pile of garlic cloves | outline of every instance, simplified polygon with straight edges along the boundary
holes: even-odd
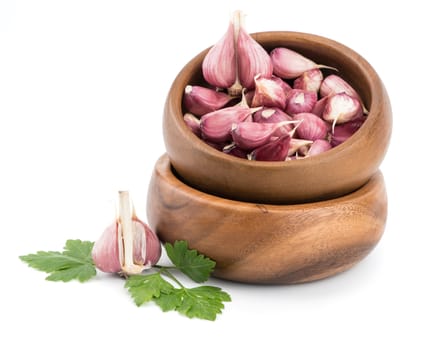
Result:
[[[184,121],[193,133],[215,149],[234,156],[251,160],[268,161],[282,161],[308,157],[322,153],[340,144],[353,135],[365,121],[368,113],[358,93],[344,80],[336,74],[323,75],[322,69],[326,69],[329,73],[336,69],[315,62],[288,48],[282,47],[275,48],[269,53],[249,35],[244,26],[242,13],[236,10],[224,36],[209,51],[202,62],[202,72],[206,84],[186,86],[183,97],[183,105],[185,109]]]

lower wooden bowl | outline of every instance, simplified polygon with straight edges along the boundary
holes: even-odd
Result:
[[[185,184],[174,173],[167,155],[163,155],[157,162],[151,180],[148,195],[147,215],[149,224],[157,233],[162,241],[186,240],[190,246],[216,261],[214,276],[229,280],[248,283],[271,284],[286,284],[306,282],[321,279],[349,269],[367,255],[379,241],[384,231],[387,213],[387,198],[383,176],[379,171],[361,188],[349,194],[335,199],[304,204],[284,205],[274,205],[243,202],[226,199],[201,192]]]

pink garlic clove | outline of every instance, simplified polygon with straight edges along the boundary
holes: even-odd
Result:
[[[157,263],[161,254],[161,245],[159,240],[155,233],[145,224],[137,218],[131,207],[129,195],[128,191],[119,191],[119,215],[115,223],[109,226],[95,244],[92,251],[92,257],[96,267],[105,272],[114,273],[122,273],[126,275],[137,274]]]
[[[239,158],[247,159],[247,151],[242,149],[235,145],[235,143],[233,143],[223,148],[223,152],[227,154],[232,155]]]
[[[322,70],[315,68],[317,69],[313,69],[306,71],[294,81],[293,86],[294,89],[298,89],[302,90],[311,91],[318,93],[320,87],[323,80],[323,75],[321,71]]]
[[[291,138],[289,134],[286,134],[266,144],[259,147],[254,150],[247,156],[249,160],[266,161],[285,161],[287,157],[288,152]]]
[[[250,117],[251,119],[251,114],[260,109],[261,108],[250,108],[236,105],[231,107],[224,108],[204,115],[201,118],[200,129],[201,127],[202,137],[211,142],[217,143],[226,142],[231,140],[231,129],[232,125],[246,120]]]
[[[252,107],[262,106],[269,107],[278,107],[284,110],[286,106],[286,95],[281,85],[275,81],[271,79],[261,77],[258,75],[254,78],[255,82],[255,92],[252,101]]]
[[[322,119],[316,115],[311,113],[301,113],[294,115],[294,119],[302,121],[297,128],[297,133],[300,138],[314,141],[318,139],[325,139],[327,135],[329,127],[327,123]]]
[[[271,78],[273,69],[271,58],[264,48],[258,43],[248,34],[243,25],[243,20],[241,12],[238,12],[239,18],[239,24],[240,26],[237,41],[237,51],[238,73],[239,80],[243,87],[250,89],[256,85],[254,80],[255,76],[259,75],[264,78]]]
[[[350,121],[349,122],[338,125],[335,126],[334,131],[331,135],[330,138],[330,142],[333,147],[334,147],[340,144],[345,141],[349,138],[361,127],[364,122],[366,118],[363,116]]]
[[[201,116],[205,114],[222,108],[234,98],[225,93],[216,91],[212,89],[200,86],[195,86],[187,85],[184,92],[183,101],[185,107],[187,111],[195,115]]]
[[[209,50],[204,59],[202,65],[202,72],[205,80],[213,86],[221,88],[228,88],[232,86],[237,79],[237,72],[235,42],[234,24],[231,22],[228,27],[227,31],[223,37]]]
[[[342,92],[329,97],[323,112],[322,117],[325,120],[332,123],[332,130],[334,130],[335,125],[344,123],[349,121],[353,119],[361,118],[363,114],[362,107],[358,99],[350,96],[345,93],[346,92]]]
[[[357,99],[361,104],[363,109],[363,113],[368,114],[368,111],[364,105],[362,99],[354,88],[347,82],[339,76],[333,74],[326,77],[323,81],[320,88],[319,93],[321,97],[329,96],[343,92],[352,97]]]
[[[314,106],[317,101],[317,95],[315,92],[296,89],[294,89],[287,95],[287,106],[285,112],[292,116],[299,113],[306,112],[311,112]]]
[[[253,121],[259,123],[276,123],[284,121],[291,121],[294,119],[279,108],[275,107],[270,107],[268,108],[264,108],[258,111],[253,114]],[[288,132],[292,131],[292,127],[289,123],[288,125],[284,125]]]
[[[307,152],[306,156],[310,157],[311,156],[317,155],[326,151],[332,148],[332,145],[326,140],[318,139],[314,141],[310,147],[308,152]]]
[[[310,113],[312,113],[320,117],[322,117],[322,115],[328,100],[328,96],[326,96],[317,101],[314,106]]]
[[[273,80],[280,85],[283,90],[287,97],[287,95],[293,88],[285,81],[279,77],[272,75],[270,79]]]
[[[305,155],[307,151],[309,146],[314,142],[310,140],[298,139],[293,137],[290,141],[288,152],[288,157],[292,156],[296,154],[298,157],[301,153],[301,155]]]
[[[233,141],[234,141],[235,145],[244,150],[252,150],[265,144],[269,142],[272,136],[276,136],[278,137],[288,133],[283,126],[286,124],[294,124],[294,120],[289,122],[285,121],[278,123],[266,123],[244,122],[239,123],[234,125],[231,132]]]
[[[307,71],[317,68],[327,68],[336,70],[335,68],[319,64],[317,64],[311,60],[296,52],[292,50],[283,47],[279,47],[271,50],[270,56],[272,61],[273,69],[273,73],[278,76],[284,79],[293,79],[298,77]]]
[[[190,129],[196,136],[201,137],[201,131],[200,124],[200,120],[192,114],[190,113],[185,113],[184,117],[183,117],[186,124]]]

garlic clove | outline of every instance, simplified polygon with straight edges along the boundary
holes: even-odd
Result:
[[[198,116],[201,116],[205,114],[222,108],[234,98],[225,93],[216,91],[212,89],[200,86],[187,85],[184,91],[183,101],[184,105],[188,112]]]
[[[242,149],[235,145],[235,143],[233,143],[223,148],[223,152],[227,154],[232,155],[239,158],[247,159],[247,151]]]
[[[271,59],[273,67],[273,73],[278,76],[284,79],[293,79],[298,77],[307,71],[312,69],[319,68],[326,68],[336,70],[335,68],[319,64],[317,64],[311,60],[296,52],[287,48],[279,47],[272,50],[270,54]]]
[[[290,140],[288,152],[288,157],[295,155],[295,154],[298,155],[299,153],[303,155],[307,152],[307,147],[311,145],[314,141],[301,139],[293,138]]]
[[[308,152],[307,152],[306,156],[310,157],[311,156],[317,155],[326,151],[332,148],[332,145],[326,140],[320,139],[318,139],[314,141],[310,147]]]
[[[327,135],[329,127],[327,123],[322,119],[316,115],[311,113],[301,113],[294,115],[294,120],[299,120],[302,122],[298,125],[297,132],[298,136],[303,139],[310,140],[314,141],[318,139],[325,139]]]
[[[291,138],[289,134],[287,134],[277,138],[270,142],[255,149],[250,153],[249,153],[247,157],[249,160],[266,161],[285,161],[287,157],[288,151],[290,146],[290,142]]]
[[[227,30],[223,37],[210,49],[203,60],[202,69],[203,76],[206,81],[213,86],[221,88],[228,88],[232,86],[237,79],[236,53],[235,44],[234,24],[231,22],[229,25]]]
[[[118,237],[118,224],[119,223],[115,222],[106,228],[101,236],[95,243],[92,252],[92,257],[95,264],[98,269],[104,272],[111,273],[117,273],[121,272],[121,264],[119,248]]]
[[[323,119],[327,121],[332,123],[332,129],[334,133],[335,124],[341,124],[349,121],[353,119],[361,118],[363,116],[363,112],[362,107],[358,99],[349,95],[344,92],[341,92],[329,97],[324,109],[322,116]]]
[[[320,117],[322,117],[323,112],[328,100],[328,97],[330,96],[325,96],[316,102],[311,112],[312,113]]]
[[[286,95],[281,85],[277,82],[271,79],[261,77],[258,75],[254,78],[255,84],[255,92],[252,101],[252,107],[262,106],[269,107],[278,107],[284,110],[286,106]]]
[[[92,257],[96,267],[105,272],[116,273],[122,273],[125,275],[137,274],[157,263],[161,254],[161,245],[157,236],[148,226],[138,219],[133,210],[130,201],[129,193],[126,191],[119,191],[119,215],[114,224],[108,226],[100,238],[94,245],[92,252]]]
[[[190,113],[185,113],[184,117],[183,117],[186,124],[196,136],[201,137],[201,134],[200,121],[197,117]]]
[[[265,144],[269,142],[272,136],[276,136],[279,137],[283,135],[288,134],[287,130],[282,127],[286,124],[294,124],[294,121],[285,121],[277,123],[267,123],[245,122],[238,123],[233,125],[231,133],[233,141],[235,145],[244,150],[252,150]]]
[[[231,140],[231,128],[233,124],[242,122],[246,120],[250,117],[251,119],[251,114],[260,109],[261,108],[251,108],[235,105],[237,106],[228,107],[206,114],[202,116],[200,126],[203,138],[211,142],[217,143],[226,142]]]
[[[335,126],[333,132],[330,136],[330,144],[334,147],[340,144],[345,141],[349,138],[361,127],[364,122],[366,118],[367,117],[361,116],[363,117],[357,118],[355,119],[345,123],[338,125]]]
[[[259,123],[276,123],[284,121],[290,121],[294,119],[279,108],[275,107],[266,107],[258,111],[253,114],[253,121]],[[290,132],[292,128],[290,124],[286,125],[283,126]]]
[[[242,12],[238,12],[239,16],[239,25],[240,27],[237,40],[237,56],[238,76],[242,86],[249,89],[254,87],[255,85],[254,77],[258,75],[264,78],[270,78],[272,75],[273,68],[271,59],[267,51],[248,34],[244,27]]]
[[[299,113],[306,112],[311,112],[317,101],[317,95],[315,92],[302,90],[298,89],[293,89],[287,96],[287,106],[285,112],[292,116]]]
[[[357,99],[361,103],[364,113],[367,115],[368,111],[364,105],[362,99],[353,87],[341,77],[333,74],[326,77],[321,84],[319,92],[320,96],[323,97],[332,95],[344,92],[345,93],[350,96]]]
[[[274,81],[280,85],[286,95],[293,89],[288,83],[279,77],[274,75],[272,75],[270,79]]]
[[[320,87],[323,80],[323,75],[320,69],[316,68],[304,72],[294,81],[293,86],[294,89],[298,89],[302,90],[311,91],[318,93]]]

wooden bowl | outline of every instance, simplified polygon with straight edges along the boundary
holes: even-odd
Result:
[[[224,279],[242,282],[268,284],[285,284],[305,282],[324,278],[346,270],[354,265],[369,253],[381,238],[385,226],[387,211],[387,197],[383,178],[380,172],[376,172],[367,183],[355,192],[335,199],[305,204],[282,205],[260,204],[230,200],[204,193],[188,186],[175,176],[168,157],[164,154],[157,162],[152,176],[148,194],[147,216],[150,225],[163,241],[187,240],[190,247],[194,248],[216,261],[215,276]]]
[[[294,32],[265,32],[252,35],[267,50],[280,46],[284,46],[295,50],[319,63],[335,67],[339,70],[338,74],[349,82],[359,93],[369,111],[369,115],[365,123],[350,139],[329,151],[311,158],[285,162],[270,162],[250,161],[225,154],[211,147],[195,136],[184,123],[182,101],[184,89],[187,84],[198,84],[202,81],[201,64],[207,50],[200,53],[187,64],[177,76],[170,89],[165,105],[163,121],[163,131],[166,150],[177,173],[191,186],[205,192],[236,200],[266,203],[298,203],[334,198],[352,192],[366,183],[377,170],[386,152],[390,138],[392,121],[391,109],[387,93],[378,75],[366,60],[348,47],[326,38],[314,35]]]

